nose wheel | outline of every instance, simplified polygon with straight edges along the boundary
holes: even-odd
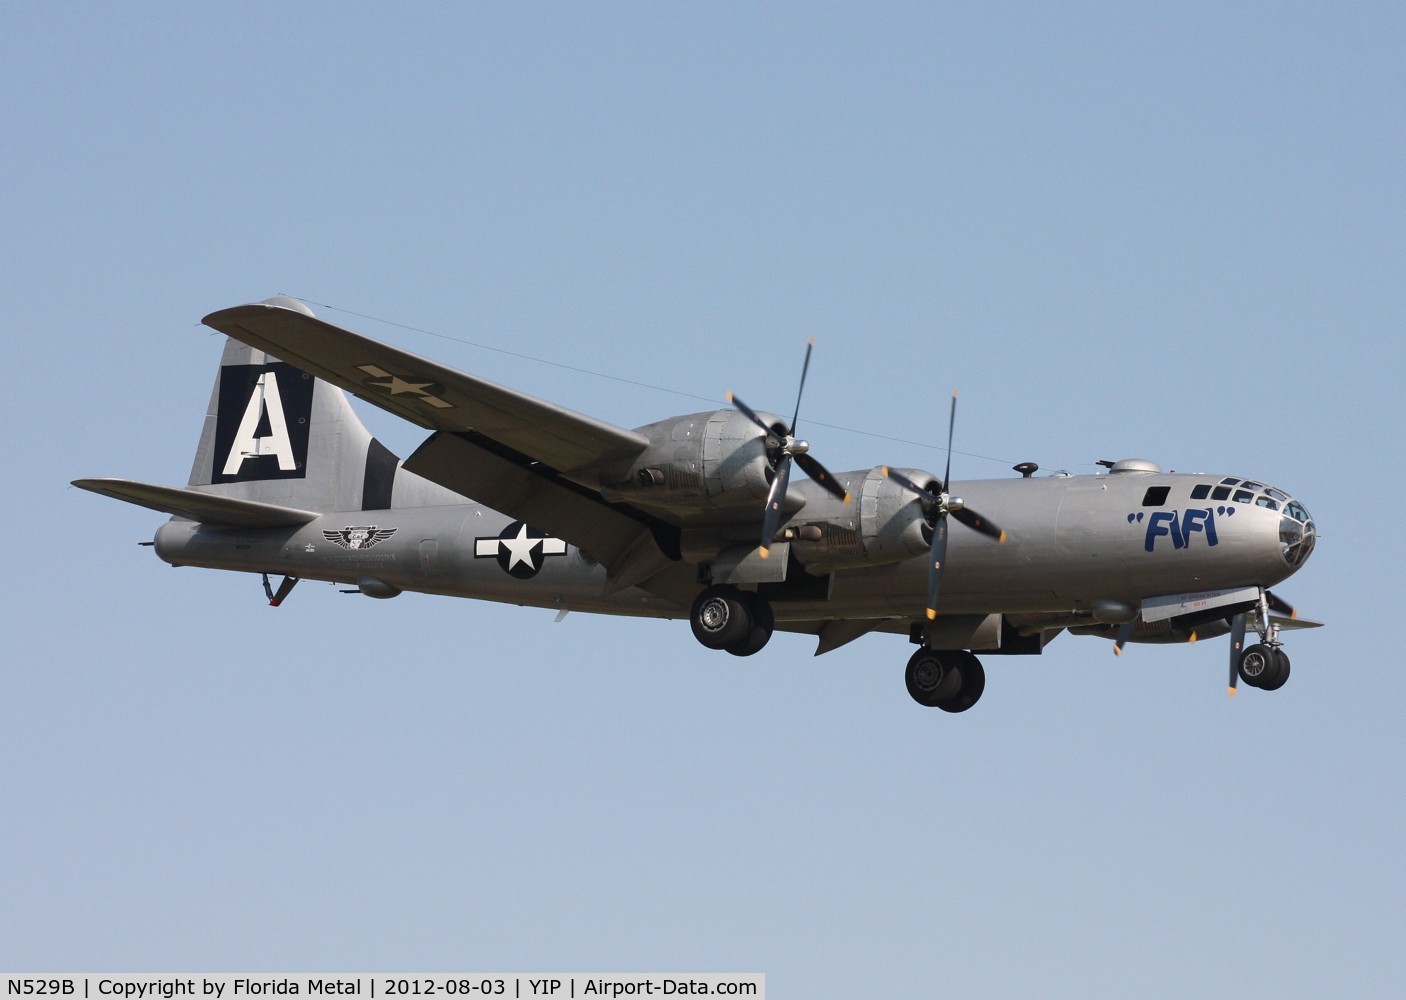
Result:
[[[1293,607],[1266,591],[1261,593],[1257,606],[1250,610],[1237,615],[1231,620],[1232,634],[1230,673],[1230,694],[1234,695],[1237,681],[1242,681],[1248,686],[1268,691],[1276,690],[1285,684],[1290,674],[1290,659],[1283,649],[1280,637],[1281,621],[1293,622],[1297,616]],[[1245,647],[1244,640],[1248,627],[1253,627],[1260,641]],[[1282,617],[1277,621],[1271,615],[1272,610]]]
[[[1239,677],[1246,685],[1268,691],[1277,690],[1287,681],[1290,671],[1290,659],[1280,647],[1257,643],[1246,648],[1241,655],[1237,666]]]

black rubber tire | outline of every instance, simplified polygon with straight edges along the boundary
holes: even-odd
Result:
[[[769,641],[774,631],[774,616],[770,603],[756,594],[744,593],[743,597],[747,603],[753,624],[751,630],[743,640],[725,648],[728,653],[737,656],[750,656],[761,650]]]
[[[707,648],[721,650],[741,643],[748,638],[753,626],[751,610],[745,596],[734,587],[712,586],[702,591],[696,599],[690,613],[690,622],[695,638]]]
[[[915,652],[909,660],[905,670],[905,683],[909,694],[917,703],[926,707],[938,707],[960,696],[962,681],[961,671],[950,664],[946,653],[940,654],[924,647]]]
[[[1273,649],[1267,645],[1256,643],[1245,648],[1241,654],[1237,667],[1240,678],[1249,687],[1261,688],[1264,681],[1273,679],[1277,670],[1277,658]]]
[[[957,696],[938,705],[940,709],[950,713],[959,713],[968,710],[980,699],[985,687],[985,675],[984,668],[979,659],[968,650],[942,654],[956,664],[961,674],[961,686]]]
[[[1275,657],[1278,662],[1274,676],[1261,685],[1262,690],[1269,691],[1277,690],[1285,684],[1290,674],[1290,659],[1282,649],[1274,649]]]

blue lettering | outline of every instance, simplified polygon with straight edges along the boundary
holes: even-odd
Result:
[[[1215,528],[1213,509],[1205,509],[1188,509],[1183,515],[1181,529],[1184,540],[1189,545],[1191,532],[1203,532],[1206,536],[1208,546],[1213,547],[1219,544]]]
[[[1145,551],[1155,552],[1156,540],[1161,537],[1170,537],[1175,550],[1190,547],[1193,534],[1199,533],[1205,535],[1207,547],[1213,547],[1219,544],[1215,521],[1215,510],[1211,508],[1185,510],[1181,512],[1163,511],[1152,512],[1148,518],[1145,540]],[[1223,513],[1228,516],[1234,513],[1234,508],[1226,508]],[[1130,523],[1134,520],[1133,515],[1129,515]],[[1141,521],[1141,514],[1136,519]]]
[[[1174,512],[1164,511],[1158,511],[1150,514],[1145,540],[1145,550],[1152,553],[1155,548],[1155,542],[1158,537],[1166,535],[1171,537],[1175,549],[1181,549],[1185,545],[1183,533]]]

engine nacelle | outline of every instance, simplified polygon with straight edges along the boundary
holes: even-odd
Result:
[[[862,484],[850,506],[830,499],[811,500],[788,527],[793,551],[811,573],[899,562],[930,551],[931,529],[925,518],[921,503],[912,492],[887,477],[880,466],[872,470],[838,475],[841,482],[858,480],[862,475]],[[939,492],[938,481],[931,473],[915,469],[897,470],[932,492]]]
[[[756,504],[760,510],[774,477],[774,466],[759,428],[739,411],[726,409],[675,417],[636,429],[652,441],[648,448],[634,459],[598,471],[599,490],[606,499],[653,507],[682,510]],[[760,417],[776,430],[778,441],[784,435],[785,423],[773,414],[761,413]]]

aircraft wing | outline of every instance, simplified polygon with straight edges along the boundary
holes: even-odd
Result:
[[[453,433],[471,432],[521,456],[567,474],[636,455],[647,447],[648,439],[635,433],[458,371],[325,322],[295,307],[302,304],[286,298],[287,306],[274,302],[244,305],[211,313],[202,323],[276,357],[422,427]]]

